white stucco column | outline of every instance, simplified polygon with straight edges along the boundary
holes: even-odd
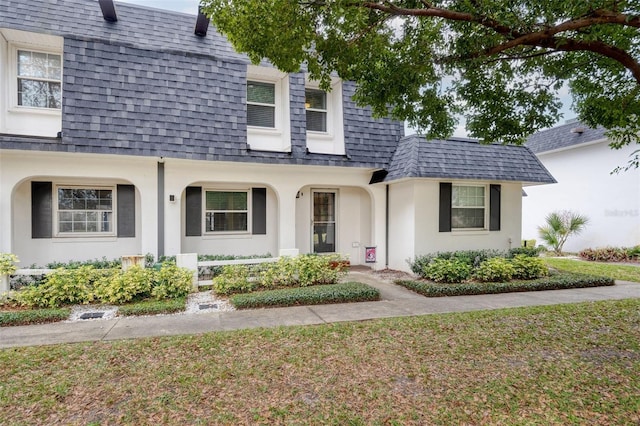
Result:
[[[12,205],[11,198],[12,190],[14,183],[9,177],[5,175],[5,171],[3,154],[0,151],[0,253],[9,253],[12,249],[11,238],[13,226],[11,218],[11,209]]]
[[[372,197],[372,246],[376,246],[376,263],[368,264],[370,266],[375,270],[385,269],[386,265],[387,244],[386,237],[386,185],[371,185],[368,189],[370,190]]]
[[[296,196],[299,186],[287,185],[282,185],[277,187],[279,206],[278,211],[279,215],[278,226],[278,247],[279,251],[278,255],[283,256],[295,256],[299,254],[299,249],[296,245]]]

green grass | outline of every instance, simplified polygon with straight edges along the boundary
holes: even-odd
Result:
[[[411,280],[397,280],[396,283],[418,293],[428,297],[434,297],[468,295],[493,294],[515,292],[536,291],[594,287],[614,285],[614,281],[610,278],[567,272],[555,272],[546,277],[529,280],[514,280],[507,282],[478,282],[448,283],[439,283],[423,280],[419,281]]]
[[[543,258],[548,266],[563,271],[581,273],[602,276],[618,280],[640,282],[640,266],[626,265],[608,263],[592,262],[572,259],[552,258]]]
[[[222,424],[434,425],[465,424],[626,425],[640,422],[640,339],[640,299],[386,319],[321,325],[211,333],[203,335],[47,346],[0,350],[0,425],[40,424],[86,425],[91,424],[151,425]]]

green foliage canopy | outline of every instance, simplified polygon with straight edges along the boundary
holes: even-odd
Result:
[[[559,91],[566,83],[574,100],[573,106],[581,120],[590,126],[604,126],[615,139],[611,146],[618,147],[637,142],[640,128],[640,1],[614,0],[403,0],[369,1],[353,0],[202,0],[202,8],[220,31],[226,35],[238,51],[246,53],[255,64],[266,58],[284,72],[298,72],[302,67],[327,90],[332,73],[357,83],[356,103],[371,106],[376,115],[404,120],[431,138],[449,137],[456,124],[456,114],[464,114],[469,134],[488,142],[521,143],[532,133],[555,123],[560,115]]]

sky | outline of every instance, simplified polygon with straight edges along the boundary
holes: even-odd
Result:
[[[161,9],[171,10],[184,13],[197,14],[199,0],[118,0],[122,2]],[[563,116],[557,124],[562,124],[567,120],[574,118],[575,114],[571,109],[571,100],[566,87],[560,94],[564,106],[562,110]],[[467,136],[467,133],[464,127],[464,122],[462,119],[454,132],[454,136],[463,137]],[[407,134],[415,133],[409,128],[407,128]]]

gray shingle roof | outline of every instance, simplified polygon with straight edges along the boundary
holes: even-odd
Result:
[[[231,61],[249,62],[245,56],[235,52],[231,44],[211,25],[205,38],[194,35],[196,16],[170,11],[149,8],[123,3],[115,3],[119,21],[111,23],[104,21],[98,0],[66,0],[62,1],[40,0],[3,0],[0,4],[0,27],[62,36],[66,38],[107,41],[113,44],[121,44],[141,49],[203,55]]]
[[[527,183],[555,183],[556,181],[531,151],[527,147],[519,146],[494,144],[486,145],[470,139],[433,140],[429,141],[420,136],[413,135],[401,139],[399,146],[393,157],[385,182],[408,178],[439,178],[469,180],[510,181],[517,181]]]
[[[562,125],[546,130],[538,132],[529,137],[525,145],[531,149],[534,153],[539,153],[546,152],[592,142],[606,138],[604,134],[607,131],[601,127],[594,129],[577,122]]]

